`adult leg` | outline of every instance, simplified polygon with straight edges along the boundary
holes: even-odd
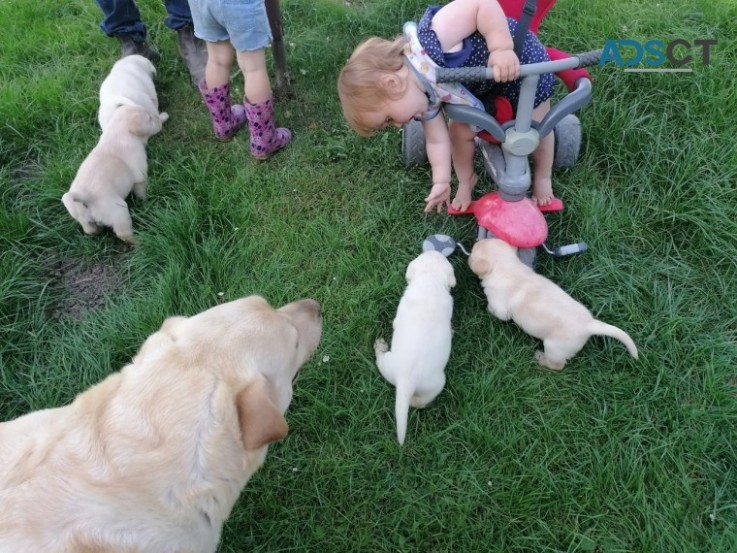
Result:
[[[155,63],[159,60],[159,54],[146,43],[146,29],[134,0],[95,0],[103,13],[104,18],[100,26],[106,35],[118,38],[121,44],[121,57],[134,54],[143,55]]]
[[[165,0],[167,15],[164,22],[167,27],[177,32],[177,43],[179,53],[191,76],[193,84],[197,86],[205,77],[205,70],[207,62],[207,49],[203,41],[194,35],[193,18],[188,0]]]

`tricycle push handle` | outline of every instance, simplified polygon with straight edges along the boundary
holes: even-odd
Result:
[[[575,55],[565,59],[520,65],[520,77],[531,75],[537,75],[590,66],[598,63],[602,54],[602,49]],[[436,68],[436,81],[441,82],[480,82],[493,79],[493,70],[489,67],[479,67],[441,68]]]

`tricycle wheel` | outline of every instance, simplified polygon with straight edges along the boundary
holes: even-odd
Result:
[[[402,133],[402,154],[405,165],[417,165],[424,164],[427,160],[424,131],[422,123],[418,121],[413,120],[403,126]]]
[[[555,141],[554,164],[554,168],[565,168],[572,167],[576,162],[579,156],[582,138],[582,134],[580,121],[574,114],[569,114],[559,121],[554,129]]]

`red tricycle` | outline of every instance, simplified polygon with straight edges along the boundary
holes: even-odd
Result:
[[[578,158],[581,141],[581,124],[573,113],[591,101],[591,77],[583,67],[597,64],[601,56],[601,50],[573,56],[552,48],[546,48],[551,61],[521,65],[520,71],[521,85],[516,112],[505,98],[494,98],[495,116],[483,110],[464,105],[444,104],[443,108],[447,117],[481,128],[475,140],[482,154],[486,170],[498,189],[473,202],[467,211],[460,213],[450,206],[447,213],[455,215],[472,213],[479,223],[478,238],[496,237],[518,247],[521,259],[532,266],[539,246],[552,255],[566,255],[586,250],[586,243],[578,243],[551,249],[544,245],[549,231],[542,211],[561,211],[563,203],[557,198],[548,206],[540,207],[527,196],[532,183],[528,157],[537,147],[541,138],[552,132],[556,136],[554,167],[571,167]],[[498,0],[507,16],[520,20],[514,37],[515,49],[519,56],[527,29],[537,32],[541,21],[556,0],[527,0],[523,3],[518,0]],[[532,114],[539,75],[553,72],[568,88],[568,94],[555,103],[542,121],[532,121]],[[426,162],[424,134],[421,123],[413,121],[403,127],[402,148],[405,164]],[[468,83],[494,79],[490,67],[436,68],[436,81]],[[428,240],[422,248],[434,248],[433,240]],[[443,237],[439,242],[447,245],[450,237]]]

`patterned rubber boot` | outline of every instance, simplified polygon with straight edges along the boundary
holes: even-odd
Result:
[[[213,127],[215,135],[218,140],[229,140],[246,122],[246,111],[242,105],[231,105],[230,94],[230,87],[229,83],[208,90],[204,80],[199,83],[199,89],[201,93],[205,104],[212,117]]]
[[[254,104],[248,102],[247,98],[243,98],[249,126],[251,145],[251,153],[254,158],[261,160],[267,159],[273,153],[287,145],[291,140],[291,133],[289,129],[285,128],[275,128],[273,118],[274,111],[272,97],[262,102]]]

